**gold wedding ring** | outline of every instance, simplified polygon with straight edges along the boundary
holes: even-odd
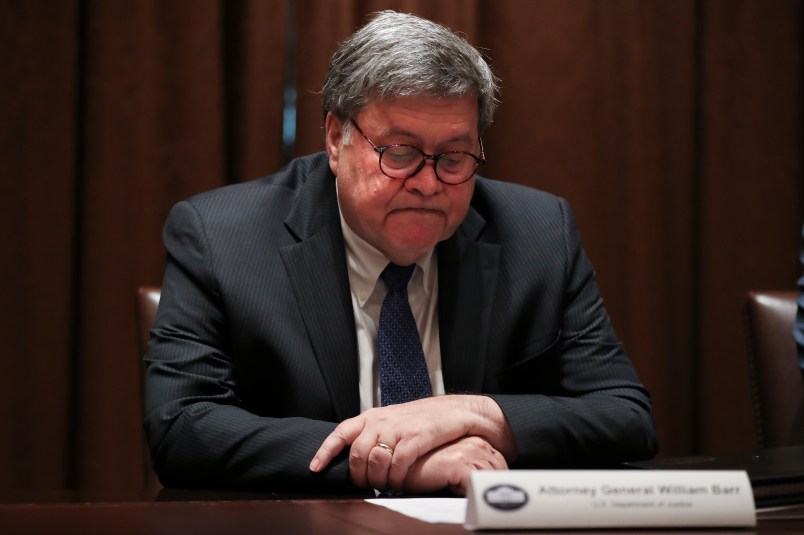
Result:
[[[386,444],[381,442],[378,442],[376,446],[385,450],[388,452],[393,456],[393,452],[394,453],[392,448]]]

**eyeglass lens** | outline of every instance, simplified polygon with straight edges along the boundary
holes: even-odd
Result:
[[[463,152],[452,152],[434,156],[429,156],[419,149],[415,147],[404,145],[393,145],[383,148],[380,157],[380,165],[382,172],[390,177],[403,179],[413,176],[423,168],[428,158],[434,160],[435,172],[439,180],[449,183],[461,183],[471,178],[478,166],[478,160],[470,154]]]

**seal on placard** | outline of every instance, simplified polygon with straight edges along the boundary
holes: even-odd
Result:
[[[484,491],[483,497],[485,502],[491,507],[503,511],[513,511],[521,508],[527,504],[528,500],[528,495],[526,491],[519,487],[506,484],[492,486]]]

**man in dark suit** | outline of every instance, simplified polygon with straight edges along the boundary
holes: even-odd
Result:
[[[383,12],[344,43],[333,57],[323,90],[327,152],[296,159],[274,176],[202,194],[176,205],[165,224],[164,239],[168,254],[160,305],[148,355],[145,422],[155,469],[166,486],[243,488],[326,492],[374,489],[419,493],[450,489],[463,494],[473,469],[598,466],[653,456],[657,447],[650,402],[609,322],[568,203],[544,192],[474,176],[484,157],[480,134],[491,122],[498,86],[487,64],[471,45],[445,28],[411,15]],[[387,271],[406,272],[401,287],[408,295],[395,310],[413,316],[414,343],[397,350],[395,340],[410,337],[388,332],[406,322],[385,311],[396,285],[385,277]]]

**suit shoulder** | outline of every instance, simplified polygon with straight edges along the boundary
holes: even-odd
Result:
[[[189,204],[199,211],[207,213],[221,210],[232,211],[242,211],[248,207],[257,205],[265,207],[274,204],[278,206],[289,206],[292,200],[306,183],[326,177],[330,172],[326,153],[322,152],[294,159],[276,173],[245,182],[224,186],[194,195],[178,204]]]

